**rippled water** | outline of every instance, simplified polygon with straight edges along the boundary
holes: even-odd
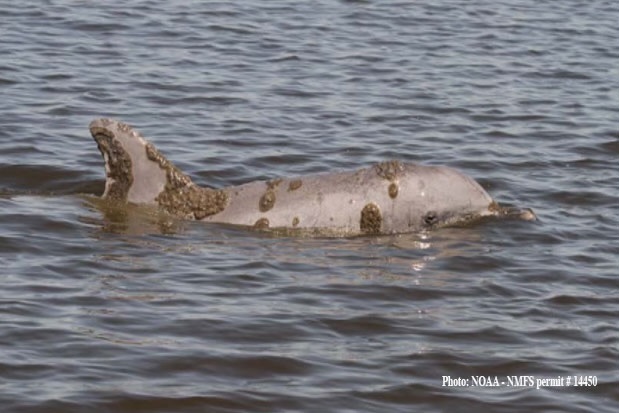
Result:
[[[0,1],[0,345],[0,400],[6,412],[317,412],[568,411],[615,412],[619,403],[618,261],[619,148],[619,6],[613,1],[396,2],[392,1],[236,2],[144,1],[99,3],[67,0],[24,2]],[[424,234],[344,239],[279,238],[233,228],[190,222],[162,222],[140,209],[112,213],[99,208],[94,197],[103,191],[103,162],[86,128],[92,118],[112,116],[135,125],[198,183],[218,187],[252,180],[360,167],[385,158],[454,166],[475,177],[498,201],[535,209],[539,222],[497,222]],[[443,387],[443,375],[453,378],[531,376],[535,379],[594,375],[598,386]]]

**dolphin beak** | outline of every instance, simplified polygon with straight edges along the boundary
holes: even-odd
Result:
[[[538,219],[536,215],[531,208],[521,208],[505,206],[498,206],[493,209],[497,217],[502,217],[510,219],[516,219],[528,221],[535,221]]]

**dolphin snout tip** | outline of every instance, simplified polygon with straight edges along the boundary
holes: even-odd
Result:
[[[496,215],[496,216],[522,220],[527,221],[534,221],[538,220],[537,216],[531,208],[520,208],[505,206],[499,206],[496,203],[491,209]]]
[[[520,211],[520,218],[527,221],[535,221],[538,219],[537,216],[532,209],[528,208],[525,208]]]

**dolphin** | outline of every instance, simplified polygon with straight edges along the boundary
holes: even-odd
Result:
[[[107,118],[91,121],[89,129],[104,159],[106,178],[103,198],[123,203],[154,205],[175,216],[207,222],[230,224],[265,230],[305,234],[347,236],[418,232],[447,226],[462,225],[487,217],[512,217],[533,221],[536,217],[532,210],[500,206],[476,181],[457,170],[446,166],[431,166],[395,161],[382,162],[359,170],[334,172],[297,177],[259,181],[218,189],[199,186],[169,161],[137,131],[126,123]]]

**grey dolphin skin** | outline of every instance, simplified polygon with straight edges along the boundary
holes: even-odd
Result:
[[[114,201],[155,205],[169,213],[184,218],[252,227],[256,229],[319,235],[349,236],[369,234],[389,234],[413,232],[453,225],[460,225],[485,217],[509,216],[532,221],[536,217],[531,210],[500,207],[476,181],[454,169],[442,166],[426,166],[395,161],[384,162],[363,169],[247,183],[242,185],[217,189],[200,187],[170,162],[150,143],[128,124],[105,118],[91,121],[90,130],[105,161],[106,181],[103,197]]]

